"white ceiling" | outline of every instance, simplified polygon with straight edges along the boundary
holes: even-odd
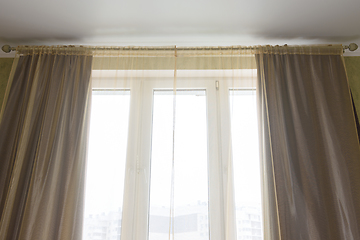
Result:
[[[14,46],[25,44],[32,45],[80,44],[87,45],[115,45],[119,46],[132,45],[165,45],[194,46],[205,45],[209,46],[273,44],[304,44],[337,43],[347,44],[354,41],[360,45],[360,0],[206,0],[35,0],[31,1],[11,0],[0,0],[0,45],[7,44]],[[0,57],[5,57],[1,50]]]

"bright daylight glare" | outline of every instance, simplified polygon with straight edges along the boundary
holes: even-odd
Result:
[[[154,91],[153,112],[150,195],[149,226],[149,240],[169,240],[169,231],[174,233],[174,240],[209,240],[208,189],[207,139],[206,100],[206,90],[182,90],[176,92],[176,101],[174,155],[174,229],[171,228],[170,219],[173,129],[173,91]],[[85,206],[83,236],[83,240],[93,240],[98,239],[105,240],[120,239],[122,213],[124,181],[130,99],[130,91],[93,91],[92,101],[90,135],[86,180]],[[256,98],[254,90],[235,90],[230,92],[231,122],[236,212],[237,240],[262,240],[260,175],[258,141]]]
[[[256,103],[256,90],[231,90],[230,95],[231,127],[234,176],[237,233],[237,240],[243,240],[247,239],[254,240],[262,240],[262,218],[261,195],[259,155],[257,110]]]
[[[98,91],[94,90],[92,96],[92,101],[90,125],[89,147],[86,178],[84,223],[83,232],[83,240],[102,239],[100,240],[120,239],[121,229],[122,210],[126,155],[130,98],[130,91]]]
[[[208,208],[207,130],[206,111],[206,100],[205,91],[197,91],[177,91],[175,101],[176,102],[175,121],[174,190],[174,229],[172,230],[170,226],[170,206],[172,162],[173,124],[173,91],[155,91],[154,96],[151,171],[150,200],[149,240],[169,240],[169,231],[174,234],[174,239],[179,240],[191,239],[194,240],[202,240],[209,239]]]

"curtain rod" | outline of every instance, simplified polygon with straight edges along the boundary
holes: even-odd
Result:
[[[257,47],[178,47],[170,48],[172,47],[167,48],[155,47],[95,47],[91,48],[90,46],[90,49],[97,50],[176,50],[207,50],[253,50],[259,48]],[[345,45],[343,46],[343,50],[356,51],[354,50],[358,49],[358,45],[354,43],[350,43],[349,45]],[[10,53],[12,51],[16,51],[16,47],[12,47],[9,45],[3,45],[2,47],[2,51],[6,53]],[[76,47],[71,45],[70,45],[69,47]],[[287,47],[287,44],[283,45]],[[333,45],[328,45],[331,46]]]

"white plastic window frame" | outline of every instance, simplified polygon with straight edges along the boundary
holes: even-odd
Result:
[[[123,207],[121,233],[121,240],[148,240],[149,224],[150,183],[152,116],[154,90],[173,90],[174,79],[172,70],[142,71],[131,70],[115,71],[105,71],[99,74],[99,70],[93,70],[92,79],[92,89],[119,89],[130,90],[130,104],[129,125],[123,201]],[[231,129],[229,95],[231,90],[242,89],[255,89],[256,69],[248,70],[177,70],[176,90],[205,90],[206,94],[208,146],[209,229],[210,240],[224,239],[229,240],[236,240],[236,224],[231,147]]]

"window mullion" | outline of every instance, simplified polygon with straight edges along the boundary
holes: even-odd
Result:
[[[151,135],[152,93],[151,83],[141,80],[137,81],[133,80],[131,91],[132,91],[131,97],[128,142],[125,182],[124,201],[121,240],[143,240],[147,239],[148,227],[148,210],[149,204],[147,199],[149,199],[150,157]]]
[[[220,171],[222,182],[222,191],[223,205],[222,203],[224,218],[225,232],[226,240],[236,240],[236,224],[234,190],[233,167],[232,160],[231,127],[229,96],[229,89],[233,81],[225,79],[219,80],[218,99],[218,114],[220,134],[219,138],[220,140],[219,146],[221,150],[221,159],[219,160],[221,165],[221,173]]]
[[[221,141],[220,117],[219,113],[220,105],[219,93],[216,86],[216,81],[212,79],[211,84],[207,89],[207,108],[208,130],[208,144],[209,178],[209,205],[210,237],[212,240],[217,239],[225,239],[225,216],[224,201],[223,197],[224,193],[223,184],[223,179],[221,159],[222,158]]]

